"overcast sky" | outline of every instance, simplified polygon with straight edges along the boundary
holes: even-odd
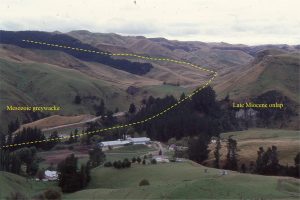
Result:
[[[26,30],[57,31],[66,32],[73,30],[88,30],[92,32],[98,32],[107,33],[112,32],[124,35],[143,35],[147,37],[165,37],[169,39],[186,40],[194,40],[208,42],[221,42],[251,44],[281,43],[290,44],[300,44],[300,0],[294,0],[181,0],[67,0],[0,0],[0,29],[5,30]]]

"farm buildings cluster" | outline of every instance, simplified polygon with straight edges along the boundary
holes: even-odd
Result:
[[[100,148],[106,149],[110,148],[119,147],[130,145],[144,144],[145,145],[150,143],[151,142],[150,138],[146,137],[140,137],[134,138],[126,136],[126,139],[124,140],[119,139],[117,140],[111,141],[107,141],[101,142],[98,144]]]

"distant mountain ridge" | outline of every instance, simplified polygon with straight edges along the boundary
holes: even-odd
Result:
[[[297,104],[299,104],[299,76],[300,50],[299,45],[292,46],[286,45],[262,45],[258,46],[234,45],[223,43],[207,43],[196,41],[183,42],[161,38],[148,38],[141,36],[123,36],[116,34],[93,33],[86,31],[73,31],[68,33],[29,31],[16,32],[8,31],[0,31],[0,62],[1,78],[0,82],[1,100],[1,116],[4,120],[3,124],[17,117],[16,113],[7,113],[4,108],[9,104],[60,104],[66,109],[59,113],[54,113],[63,115],[94,114],[94,105],[98,105],[102,98],[112,111],[117,107],[121,110],[127,109],[129,104],[133,102],[139,105],[142,99],[150,96],[161,97],[167,94],[172,94],[178,97],[182,92],[189,93],[206,82],[210,74],[187,66],[165,62],[157,62],[145,63],[143,59],[133,58],[126,58],[119,60],[118,57],[102,56],[98,57],[84,53],[73,52],[51,47],[22,43],[22,39],[40,40],[45,42],[58,43],[81,48],[114,53],[132,53],[155,57],[161,57],[186,61],[218,72],[218,76],[211,84],[220,99],[228,96],[233,100],[237,100],[258,96],[272,90],[276,90]],[[75,95],[80,95],[83,99],[82,105],[75,105],[73,102]],[[138,93],[130,94],[126,91],[132,85]],[[20,120],[26,119],[23,115]],[[117,62],[118,66],[114,66]]]
[[[288,96],[293,100],[299,102],[297,98],[297,90],[299,91],[299,77],[300,50],[299,45],[288,45],[284,44],[276,45],[269,44],[265,45],[248,46],[243,44],[235,45],[224,43],[207,43],[196,41],[189,41],[185,42],[173,40],[168,40],[164,38],[149,38],[137,36],[123,36],[115,34],[92,33],[87,31],[71,31],[68,34],[95,47],[105,45],[111,50],[117,49],[120,47],[127,49],[127,52],[140,52],[155,56],[164,56],[188,61],[217,71],[219,76],[216,79],[213,84],[218,93],[219,97],[224,97],[228,94],[233,98],[246,98],[253,95],[258,95],[267,91],[274,89]],[[192,76],[186,73],[186,76]],[[166,75],[166,79],[170,78]],[[272,70],[275,73],[272,75]],[[266,79],[270,80],[267,83]]]
[[[148,63],[131,62],[127,60],[123,59],[114,59],[107,55],[89,53],[56,47],[44,45],[38,45],[31,43],[27,43],[22,41],[23,39],[36,41],[48,43],[53,44],[63,45],[72,47],[86,49],[96,51],[106,51],[90,46],[92,45],[82,43],[82,42],[68,35],[64,34],[50,33],[46,32],[34,31],[22,31],[18,32],[6,31],[0,31],[0,43],[5,44],[10,44],[25,48],[33,49],[62,51],[84,61],[97,62],[122,70],[135,74],[143,75],[151,70],[152,65]]]

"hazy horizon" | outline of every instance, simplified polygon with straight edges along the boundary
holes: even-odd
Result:
[[[287,2],[283,0],[261,1],[257,0],[249,1],[233,0],[229,1],[205,0],[191,0],[183,2],[179,0],[168,1],[166,0],[128,0],[120,1],[114,0],[108,1],[92,0],[87,3],[81,0],[68,1],[50,0],[39,1],[29,0],[25,1],[11,0],[3,0],[0,6],[0,29],[5,30],[17,31],[26,30],[34,30],[52,32],[56,31],[63,32],[69,32],[75,30],[87,30],[94,33],[114,33],[122,35],[135,36],[144,36],[150,38],[162,37],[170,40],[212,42],[223,42],[233,44],[260,45],[267,44],[284,44],[295,45],[300,44],[300,14],[297,9],[300,7],[300,2],[296,0],[291,0]]]

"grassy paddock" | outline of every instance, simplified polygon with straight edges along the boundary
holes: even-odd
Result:
[[[205,167],[196,164],[192,162],[186,162],[184,163],[175,163],[151,165],[141,165],[135,164],[132,168],[119,170],[112,168],[95,168],[92,172],[92,180],[87,189],[73,194],[65,195],[66,199],[93,199],[98,198],[137,199],[162,198],[166,199],[209,198],[217,198],[221,199],[228,198],[232,199],[243,198],[279,198],[283,199],[296,198],[299,193],[299,181],[293,178],[273,177],[268,177],[256,175],[242,174],[230,171],[228,176],[220,176],[220,170],[209,168],[207,173],[204,172]],[[146,179],[150,181],[150,186],[137,186],[142,179]]]
[[[238,148],[239,162],[249,164],[250,161],[256,161],[257,157],[257,152],[259,147],[263,147],[265,150],[273,145],[277,146],[279,160],[282,165],[294,165],[294,159],[297,153],[300,152],[300,144],[299,146],[300,138],[300,131],[289,130],[271,129],[251,129],[244,131],[230,132],[221,134],[221,138],[226,139],[230,136],[237,140]],[[222,160],[224,160],[226,156],[227,149],[226,148],[226,143],[222,141],[222,147],[221,151],[222,155]],[[214,146],[213,144],[209,146],[211,150],[208,162],[211,163],[214,158],[213,155]]]

